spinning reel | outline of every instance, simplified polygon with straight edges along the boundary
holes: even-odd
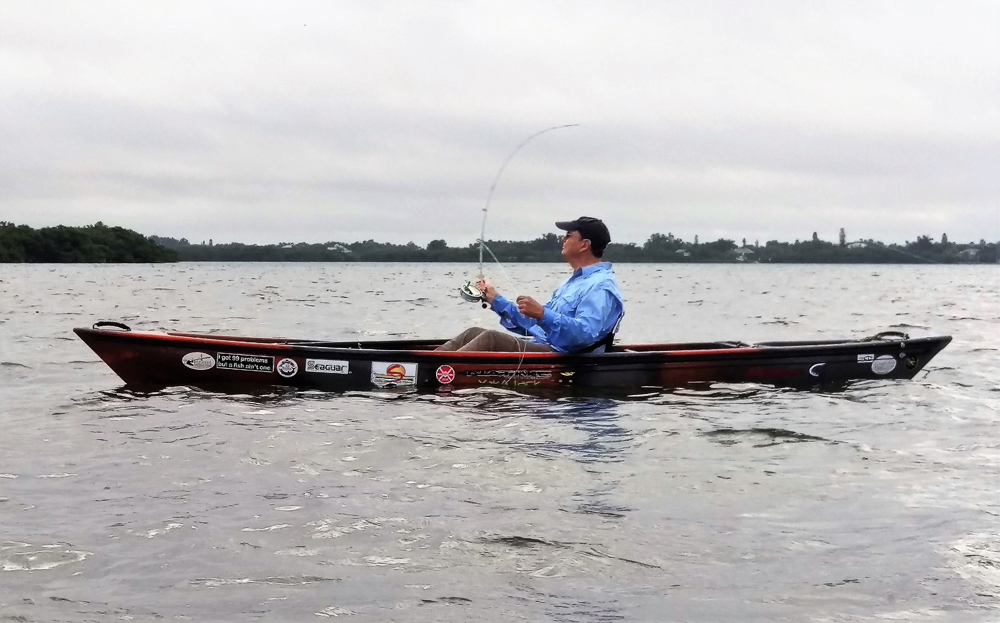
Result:
[[[483,292],[469,281],[468,281],[458,289],[460,295],[465,301],[474,303],[478,302],[481,303],[483,309],[486,309],[488,306],[485,300]]]

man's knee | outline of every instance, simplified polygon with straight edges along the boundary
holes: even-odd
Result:
[[[466,343],[470,341],[486,331],[485,329],[478,327],[472,327],[465,330],[455,338]]]
[[[479,327],[474,327],[467,329],[441,346],[435,350],[448,351],[454,351],[463,347],[473,340],[486,330]]]
[[[460,349],[464,351],[495,352],[508,352],[520,350],[520,343],[517,339],[507,333],[495,330],[484,330],[467,344]]]

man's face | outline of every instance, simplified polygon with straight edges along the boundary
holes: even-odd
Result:
[[[562,249],[561,253],[564,259],[577,258],[589,248],[590,241],[582,238],[578,231],[570,231],[565,233],[562,239]]]

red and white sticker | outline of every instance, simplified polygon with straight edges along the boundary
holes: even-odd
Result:
[[[373,361],[371,364],[371,381],[375,386],[380,388],[414,386],[416,385],[416,381],[418,364],[414,363],[384,362]]]
[[[450,365],[443,365],[438,367],[436,373],[436,377],[439,382],[443,384],[449,384],[454,381],[456,374],[455,370]]]

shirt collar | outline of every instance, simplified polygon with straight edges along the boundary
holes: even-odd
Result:
[[[601,262],[596,264],[595,264],[578,269],[575,270],[572,276],[575,277],[587,277],[599,271],[608,271],[612,268],[609,262]]]

